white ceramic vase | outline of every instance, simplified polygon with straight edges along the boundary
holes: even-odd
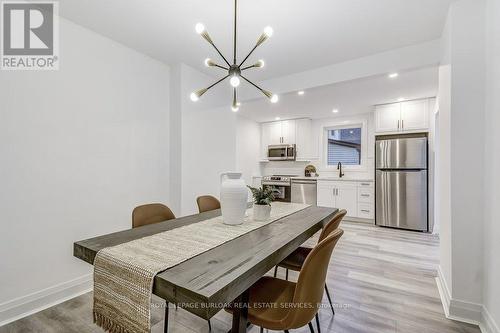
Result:
[[[234,172],[221,173],[221,185],[220,196],[223,224],[236,225],[243,223],[247,206],[248,192],[246,185],[242,178],[242,173]]]
[[[265,221],[269,219],[270,217],[271,210],[271,206],[269,205],[260,205],[254,204],[253,207],[253,220],[258,221]]]

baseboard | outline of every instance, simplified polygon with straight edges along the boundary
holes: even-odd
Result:
[[[499,325],[497,324],[489,312],[486,307],[483,306],[482,317],[482,318],[481,322],[479,326],[482,333],[500,333]]]
[[[92,290],[92,274],[88,274],[81,277],[36,292],[7,302],[0,304],[0,326],[4,325],[22,318],[45,309],[63,302]]]
[[[478,325],[482,333],[500,333],[498,326],[488,311],[483,305],[474,303],[457,300],[452,298],[448,287],[440,266],[438,267],[438,275],[436,278],[436,282],[445,314],[448,319],[454,320],[471,324]]]

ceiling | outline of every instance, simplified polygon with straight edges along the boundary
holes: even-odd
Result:
[[[269,103],[267,99],[261,99],[246,103],[240,107],[239,114],[259,122],[271,121],[278,117],[282,119],[303,118],[314,118],[339,117],[370,112],[374,105],[395,102],[400,98],[413,99],[436,96],[438,88],[438,67],[432,67],[401,73],[397,78],[391,79],[386,75],[371,77],[324,86],[304,91],[304,95],[300,96],[295,92],[288,93],[280,96],[280,102],[276,104]],[[332,109],[337,109],[339,113],[333,113]]]
[[[238,52],[240,60],[253,45],[265,26],[270,25],[274,28],[274,36],[257,50],[249,62],[262,58],[266,60],[266,68],[254,71],[248,76],[256,80],[268,79],[340,62],[434,39],[440,38],[448,7],[454,0],[260,0],[239,0],[239,33]],[[217,55],[205,41],[194,32],[194,25],[198,22],[203,22],[216,43],[227,57],[231,58],[233,0],[65,0],[60,2],[60,15],[68,19],[168,64],[182,62],[206,72],[203,61],[207,56],[218,60]],[[215,69],[210,69],[211,73],[218,74]]]

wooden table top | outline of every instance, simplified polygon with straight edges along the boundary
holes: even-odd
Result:
[[[153,288],[153,293],[171,303],[178,303],[186,310],[208,320],[218,312],[223,304],[234,300],[271,269],[312,236],[334,217],[338,209],[312,206],[268,224],[185,261],[156,275]],[[91,264],[99,250],[158,233],[219,216],[220,210],[203,213],[118,232],[80,241],[74,243],[74,256]]]

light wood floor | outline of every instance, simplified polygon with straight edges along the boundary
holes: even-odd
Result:
[[[345,222],[340,226],[346,231],[334,252],[329,271],[328,284],[337,305],[336,313],[334,317],[328,307],[320,310],[321,332],[376,333],[404,332],[409,333],[449,333],[453,332],[480,333],[479,327],[452,321],[445,318],[435,282],[436,270],[438,263],[438,239],[432,235],[381,228],[363,224]],[[91,308],[92,294],[88,293],[0,328],[0,333],[41,332],[45,333],[60,332],[69,333],[104,332],[92,324]],[[205,321],[182,310],[170,309],[169,332],[208,332],[208,327]],[[223,311],[212,319],[213,332],[227,332],[230,327],[230,316]],[[162,310],[158,309],[153,315],[153,332],[163,332]],[[310,332],[307,327],[292,332]],[[257,333],[258,327],[252,327],[248,332]],[[291,272],[290,279],[295,280],[297,275]],[[280,276],[284,276],[284,271],[280,270]],[[314,245],[314,239],[309,242]]]

